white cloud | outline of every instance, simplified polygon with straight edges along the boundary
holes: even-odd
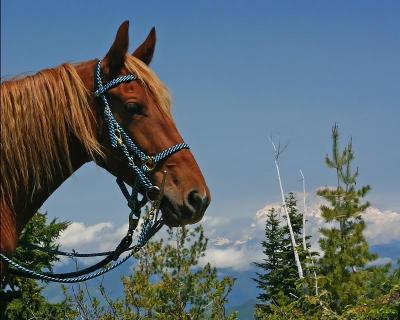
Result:
[[[236,240],[235,243],[235,245],[242,245],[246,243],[251,240],[252,240],[252,237],[249,235],[248,234],[245,238]]]
[[[205,216],[202,221],[202,225],[203,224],[210,228],[215,228],[225,226],[230,223],[230,219],[226,217]]]
[[[80,253],[89,253],[107,251],[115,249],[121,239],[125,236],[128,226],[127,224],[117,227],[110,222],[103,222],[88,226],[81,222],[74,222],[69,225],[67,229],[63,231],[58,241],[61,250],[66,251],[70,251],[74,250]],[[93,257],[89,258],[79,258],[79,265],[89,265],[94,263],[100,259],[97,257]],[[61,265],[72,261],[67,257],[59,257],[62,259],[55,265]]]
[[[379,258],[367,264],[367,266],[377,266],[386,264],[391,263],[393,263],[393,260],[389,257],[379,257]]]
[[[255,218],[257,222],[261,222],[263,223],[265,221],[268,214],[271,209],[274,208],[278,211],[281,206],[281,202],[273,202],[275,203],[271,203],[267,204],[262,208],[256,212],[255,217]]]
[[[117,226],[110,222],[103,222],[88,226],[81,222],[72,222],[62,233],[58,241],[60,245],[60,250],[66,251],[70,251],[74,250],[80,253],[90,253],[108,251],[114,250],[126,234],[128,228],[128,224]],[[79,263],[83,265],[89,265],[94,263],[100,259],[97,257],[92,257],[88,258],[79,258]],[[61,265],[71,261],[70,258],[61,256],[59,262],[55,265]],[[138,227],[134,234],[133,242],[137,241],[137,236],[140,232],[142,223],[140,222]],[[153,238],[156,239],[165,236],[165,231],[161,231]]]
[[[218,237],[216,238],[211,240],[211,243],[216,246],[222,246],[230,244],[232,242],[228,239],[223,237]]]
[[[214,239],[221,239],[229,235],[230,242],[226,244],[223,248],[217,246],[220,242],[211,242],[203,261],[209,261],[219,268],[231,268],[235,270],[244,270],[250,268],[252,262],[259,261],[263,258],[262,249],[260,244],[264,237],[264,231],[266,215],[272,207],[278,209],[278,213],[283,214],[279,211],[281,206],[280,202],[274,202],[266,205],[261,209],[256,212],[252,220],[247,223],[243,221],[239,223],[232,221],[229,223],[225,220],[223,224],[216,224],[220,227],[210,230],[205,227],[207,236],[211,232]],[[400,213],[393,211],[382,211],[374,207],[370,207],[362,214],[367,226],[364,234],[370,245],[383,244],[389,243],[395,240],[400,240]],[[319,252],[319,229],[324,226],[328,226],[322,217],[319,209],[321,205],[325,203],[323,199],[312,194],[307,196],[307,216],[306,232],[312,236],[311,241],[312,249]],[[376,263],[384,263],[389,261],[389,258],[379,258]],[[299,210],[302,210],[302,201],[299,201]],[[303,197],[299,194],[299,200]]]
[[[369,207],[362,215],[366,223],[366,229],[364,234],[370,245],[382,244],[389,243],[395,240],[400,240],[400,213],[393,211],[382,211],[374,207]],[[312,243],[316,248],[319,235],[319,228],[328,226],[324,222],[324,220],[321,215],[320,206],[323,204],[327,204],[321,197],[313,196],[309,196],[308,198],[306,219],[308,220],[306,226],[306,233],[312,236]],[[278,209],[280,207],[280,203],[272,203],[266,205],[255,214],[255,223],[259,226],[265,224],[266,215],[270,208],[274,207]],[[298,209],[303,210],[302,209],[301,203]],[[301,199],[302,195],[297,197]]]
[[[376,245],[377,244],[382,244],[389,243],[395,240],[400,240],[400,213],[392,211],[380,211],[379,209],[371,207],[367,209],[364,215],[363,215],[367,225],[365,233],[366,238],[369,240],[370,244]]]
[[[266,215],[269,209],[273,207],[280,209],[280,202],[275,202],[266,205],[255,213],[253,218],[244,218],[233,220],[226,217],[205,217],[202,222],[204,226],[206,236],[210,239],[208,248],[205,257],[201,259],[201,263],[211,262],[215,266],[219,268],[231,268],[235,270],[244,270],[249,269],[253,261],[261,261],[263,255],[260,243],[264,238],[264,227]],[[127,224],[120,226],[115,226],[110,222],[104,222],[89,226],[79,222],[74,222],[63,232],[59,242],[63,249],[74,249],[80,252],[90,252],[110,250],[114,249],[125,234],[127,229]],[[365,236],[371,245],[390,243],[394,240],[400,240],[400,213],[393,211],[382,211],[377,208],[372,207],[367,209],[363,216],[367,226],[365,232]],[[325,225],[319,208],[324,202],[322,198],[310,195],[307,202],[308,209],[306,216],[308,220],[305,231],[312,236],[311,241],[312,249],[319,251],[318,240],[320,228]],[[165,232],[161,232],[156,238],[162,237]],[[299,209],[303,209],[300,201],[299,203]]]
[[[252,248],[244,247],[230,247],[226,248],[211,248],[207,249],[206,254],[200,261],[200,265],[204,265],[209,262],[214,266],[221,268],[230,268],[237,271],[241,271],[246,270],[250,268],[253,261],[259,261],[262,257],[262,252],[256,247]]]
[[[87,226],[83,223],[77,222],[72,222],[68,227],[61,235],[59,239],[60,245],[69,247],[74,246],[80,245],[87,244],[93,241],[98,241],[99,239],[104,233],[108,229],[112,229],[112,224],[109,222],[105,222],[97,224],[91,226]]]

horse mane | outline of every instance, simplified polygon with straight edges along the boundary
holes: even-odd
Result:
[[[94,126],[93,115],[89,106],[89,93],[73,66],[69,64],[64,64],[56,68],[43,70],[34,75],[3,82],[1,86],[1,179],[0,196],[12,202],[16,192],[23,190],[27,191],[31,188],[38,189],[46,186],[52,179],[55,173],[59,173],[65,165],[71,169],[71,161],[69,151],[69,141],[71,134],[80,141],[91,157],[101,153]]]
[[[62,172],[62,168],[66,166],[72,171],[71,160],[69,152],[69,141],[73,136],[81,143],[91,159],[103,155],[97,138],[94,115],[89,105],[91,93],[86,89],[74,66],[70,64],[64,64],[55,68],[42,70],[36,74],[18,79],[14,79],[1,83],[1,105],[0,114],[1,136],[0,170],[1,174],[0,199],[6,199],[12,203],[17,193],[21,191],[30,192],[48,186],[55,174]],[[128,71],[136,75],[153,98],[156,104],[165,114],[170,115],[170,96],[168,90],[156,75],[143,62],[127,54],[125,64]]]

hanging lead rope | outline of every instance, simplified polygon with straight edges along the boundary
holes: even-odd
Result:
[[[66,283],[73,283],[85,281],[95,278],[117,267],[126,261],[143,247],[149,241],[151,237],[161,229],[163,225],[163,220],[158,218],[160,199],[162,199],[166,176],[165,170],[159,199],[152,201],[152,207],[149,212],[144,218],[141,231],[136,245],[129,247],[132,242],[133,233],[138,224],[138,219],[134,219],[132,212],[129,216],[129,225],[127,235],[122,239],[120,243],[114,251],[105,252],[93,254],[80,254],[73,252],[60,252],[64,255],[72,257],[89,257],[103,255],[108,255],[104,259],[92,266],[78,271],[67,273],[41,273],[27,268],[13,261],[6,256],[0,253],[0,258],[11,266],[10,271],[15,275],[48,281]],[[117,260],[120,255],[128,250],[132,250],[127,256],[104,269],[94,273],[93,272],[105,266],[113,260]],[[29,245],[39,250],[57,254],[60,251],[55,251],[34,245]]]

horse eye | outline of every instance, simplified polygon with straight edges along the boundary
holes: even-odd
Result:
[[[126,105],[127,111],[133,114],[142,114],[143,116],[143,106],[137,103],[127,103]]]

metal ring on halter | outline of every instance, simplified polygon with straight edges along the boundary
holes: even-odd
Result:
[[[155,162],[153,157],[149,156],[143,163],[143,166],[146,168],[147,172],[153,171],[156,166],[156,162]]]
[[[159,196],[161,192],[160,188],[157,186],[152,185],[146,192],[146,195],[147,199],[152,200],[158,200]]]

